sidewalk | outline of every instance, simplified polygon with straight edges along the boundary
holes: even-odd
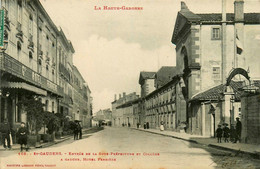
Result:
[[[203,145],[210,147],[218,148],[219,149],[231,151],[237,153],[243,153],[248,154],[254,157],[259,159],[260,157],[260,145],[249,144],[241,143],[237,143],[235,144],[230,142],[228,143],[221,142],[223,143],[217,143],[217,139],[213,138],[206,137],[197,135],[193,135],[185,133],[181,133],[172,131],[161,131],[158,129],[149,129],[135,128],[131,128],[133,129],[141,131],[170,137],[187,141],[198,144]]]
[[[75,137],[72,135],[69,135],[62,137],[59,139],[55,139],[55,141],[54,142],[38,143],[37,142],[36,147],[30,147],[30,149],[44,148],[49,147],[56,144],[63,142],[69,139]],[[0,147],[0,151],[5,151],[20,150],[20,146],[19,144],[16,144],[12,145],[12,150],[5,150],[2,144]],[[89,134],[84,132],[88,132],[86,131],[96,128],[94,127],[90,128],[84,129],[82,131],[82,136],[84,136],[85,134]]]

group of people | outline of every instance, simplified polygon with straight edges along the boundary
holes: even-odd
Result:
[[[218,143],[221,143],[222,139],[223,136],[224,138],[224,142],[228,142],[230,141],[234,143],[236,143],[238,141],[240,142],[241,137],[242,125],[242,124],[238,117],[236,119],[236,125],[234,128],[234,124],[233,126],[232,124],[230,130],[227,123],[224,123],[222,128],[222,125],[218,125],[218,127],[216,131],[216,132]]]
[[[2,136],[2,140],[3,146],[5,149],[5,150],[9,149],[10,151],[12,148],[13,143],[12,136],[12,132],[10,124],[9,124],[7,119],[5,119],[1,130]],[[24,122],[21,122],[21,125],[17,132],[18,142],[20,145],[20,149],[22,152],[25,148],[26,151],[28,151],[27,143],[27,139],[28,131],[26,127]]]
[[[74,140],[82,139],[82,128],[80,124],[80,121],[75,121],[73,128],[74,136]]]

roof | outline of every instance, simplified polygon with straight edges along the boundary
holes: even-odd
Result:
[[[159,87],[162,86],[172,80],[172,76],[173,78],[176,74],[177,75],[176,67],[172,66],[164,66],[160,68],[157,72],[155,76],[157,86]]]
[[[223,100],[223,93],[224,93],[226,89],[226,85],[225,84],[221,84],[217,86],[216,86],[205,91],[197,94],[192,97],[190,101],[201,100]],[[240,100],[241,94],[242,96],[242,91],[238,90],[241,88],[242,88],[243,82],[241,81],[231,81],[230,86],[234,91],[235,93],[235,100]]]
[[[222,14],[220,13],[206,13],[204,14],[195,14],[201,18],[197,21],[215,21],[213,22],[219,21],[219,23],[222,19]],[[260,23],[260,13],[244,13],[244,22],[249,24],[252,23],[250,24],[256,23]],[[235,16],[234,13],[227,13],[226,18],[227,21],[234,21],[235,19],[234,20]]]
[[[84,84],[85,82],[85,80],[78,69],[75,65],[73,65],[73,69],[74,73],[73,71],[74,75],[76,72],[80,77]]]
[[[139,84],[141,84],[143,80],[150,79],[154,79],[155,77],[153,76],[157,73],[155,72],[147,72],[143,71],[141,72],[140,73],[139,80]]]
[[[188,8],[184,2],[181,2],[181,9],[178,13],[176,20],[171,42],[175,44],[179,41],[179,35],[184,33],[182,32],[190,29],[191,23],[200,24],[218,24],[218,25],[222,24],[222,14],[220,13],[203,13],[205,14],[194,13],[188,9]],[[244,19],[243,23],[246,24],[260,24],[260,13],[244,13]],[[227,12],[226,17],[227,24],[234,24],[235,22],[235,14],[233,13],[228,13]]]

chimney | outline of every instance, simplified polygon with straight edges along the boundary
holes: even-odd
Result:
[[[181,1],[181,11],[185,10],[189,10],[186,4],[184,3],[186,2]]]
[[[119,99],[121,99],[121,94],[119,94]]]
[[[123,97],[127,96],[126,95],[125,91],[124,93],[123,91]]]
[[[239,22],[243,22],[244,20],[244,1],[242,0],[235,0],[234,5],[234,11],[235,17],[235,21]]]
[[[117,95],[115,93],[114,97],[114,101],[118,100],[117,99]]]

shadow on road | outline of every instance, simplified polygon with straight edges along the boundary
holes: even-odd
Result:
[[[189,145],[190,148],[196,148],[203,149],[208,152],[211,156],[213,163],[209,165],[209,167],[216,166],[215,168],[219,169],[219,168],[238,169],[259,169],[260,167],[260,160],[250,157],[250,155],[239,153],[228,151],[222,150],[204,145],[199,144],[190,142]]]

